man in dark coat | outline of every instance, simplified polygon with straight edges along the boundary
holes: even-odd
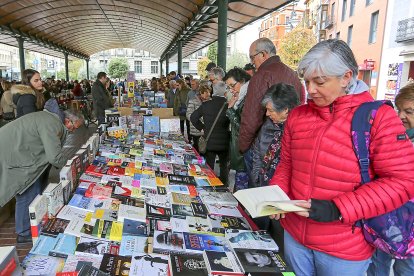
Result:
[[[253,42],[250,47],[249,52],[251,61],[255,66],[256,72],[251,79],[249,84],[244,107],[241,117],[239,144],[239,149],[244,155],[246,166],[248,172],[252,171],[252,157],[250,149],[265,119],[265,109],[261,106],[261,102],[265,93],[273,84],[284,83],[293,85],[300,99],[300,103],[304,103],[305,97],[303,88],[296,73],[281,61],[279,56],[276,55],[276,49],[272,41],[267,38],[260,38]]]
[[[97,80],[94,83],[92,87],[92,93],[93,107],[95,115],[98,121],[98,125],[103,124],[105,121],[105,110],[111,107],[112,107],[111,100],[109,96],[105,87],[105,85],[107,81],[107,76],[105,72],[99,72],[97,76]]]

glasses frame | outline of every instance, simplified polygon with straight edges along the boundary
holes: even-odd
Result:
[[[250,61],[253,62],[255,58],[258,54],[262,53],[264,51],[260,51],[256,53],[256,54],[248,56],[250,57]]]

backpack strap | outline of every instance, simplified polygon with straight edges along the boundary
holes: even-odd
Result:
[[[358,160],[360,168],[361,180],[362,185],[371,181],[369,174],[369,169],[370,161],[369,157],[370,135],[370,131],[378,109],[384,104],[387,104],[393,107],[392,103],[389,101],[382,100],[380,101],[376,101],[368,102],[361,104],[355,112],[352,119],[351,130],[353,148]]]

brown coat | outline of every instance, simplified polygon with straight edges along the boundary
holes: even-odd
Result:
[[[280,83],[286,83],[294,86],[298,94],[301,103],[304,103],[305,97],[303,88],[297,75],[291,68],[281,62],[279,56],[272,56],[261,65],[256,73],[251,79],[249,84],[244,107],[242,112],[241,121],[239,143],[239,148],[242,153],[246,152],[250,147],[254,140],[264,121],[265,113],[265,109],[261,106],[261,102],[266,91],[273,85]]]

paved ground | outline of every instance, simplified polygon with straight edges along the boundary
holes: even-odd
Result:
[[[8,246],[13,245],[18,247],[17,249],[20,261],[25,257],[32,247],[32,243],[17,246],[16,244],[15,222],[14,211],[10,214],[10,217],[4,224],[0,226],[0,246]],[[96,126],[92,124],[89,128],[83,127],[79,128],[74,132],[69,135],[64,145],[63,151],[67,159],[72,158],[76,152],[87,140],[96,130]],[[59,182],[59,169],[52,168],[50,172],[49,179],[50,182]],[[0,127],[5,123],[0,122]]]

